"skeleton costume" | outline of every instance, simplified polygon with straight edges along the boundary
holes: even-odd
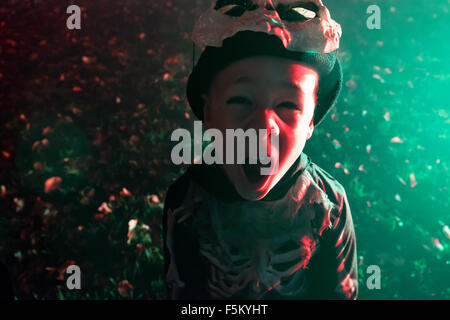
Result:
[[[248,201],[240,197],[233,185],[218,165],[194,165],[169,188],[165,202],[163,221],[166,284],[170,299],[356,299],[358,290],[355,234],[350,210],[344,188],[330,175],[312,162],[303,152],[284,176],[264,198],[258,201]],[[199,18],[194,28],[193,39],[199,46],[206,47],[190,76],[187,87],[188,100],[195,114],[202,120],[202,96],[215,73],[237,60],[254,55],[273,55],[300,61],[315,68],[319,75],[318,99],[314,114],[316,126],[334,103],[341,87],[342,75],[339,61],[334,52],[338,47],[342,28],[332,19],[320,0],[301,1],[287,0],[219,0]]]

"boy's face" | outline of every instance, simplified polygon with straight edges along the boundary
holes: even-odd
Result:
[[[204,113],[204,123],[207,128],[216,128],[220,130],[224,139],[223,145],[226,146],[226,129],[241,129],[245,131],[251,128],[258,130],[263,129],[278,135],[278,146],[269,147],[271,139],[269,135],[262,139],[263,143],[267,146],[273,169],[269,175],[261,175],[260,171],[261,165],[249,165],[246,157],[246,164],[225,164],[221,165],[230,180],[242,198],[252,201],[261,200],[276,185],[302,152],[306,141],[311,137],[314,128],[313,117],[319,76],[315,70],[295,61],[281,58],[266,56],[259,56],[237,61],[218,73],[212,81],[209,93],[203,96],[205,100]],[[244,148],[248,157],[248,142]],[[227,154],[224,146],[223,154],[225,159]],[[235,155],[237,151],[237,144],[235,143]]]

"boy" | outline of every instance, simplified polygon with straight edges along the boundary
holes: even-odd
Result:
[[[271,135],[276,135],[279,143],[267,153],[275,167],[269,175],[261,175],[262,164],[243,164],[194,165],[168,189],[163,218],[164,245],[167,289],[171,299],[356,299],[358,290],[355,235],[350,210],[344,188],[331,176],[312,162],[302,151],[314,128],[333,105],[341,88],[342,74],[339,61],[333,51],[337,50],[341,31],[339,25],[330,18],[328,11],[319,0],[310,1],[220,0],[198,20],[192,36],[198,45],[206,47],[190,76],[187,87],[187,97],[196,116],[204,122],[206,128],[217,128],[225,136],[226,129],[265,129],[271,133],[261,139],[270,147]]]

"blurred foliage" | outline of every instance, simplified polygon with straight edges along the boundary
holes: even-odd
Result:
[[[206,0],[190,1],[76,1],[82,9],[82,30],[66,29],[66,9],[71,1],[7,0],[0,3],[0,120],[0,255],[12,276],[17,299],[165,299],[161,234],[162,200],[168,187],[185,169],[170,163],[170,134],[177,127],[192,129],[194,119],[185,98],[185,86],[193,61],[192,45],[188,35],[198,14],[210,4]],[[308,141],[305,151],[313,161],[332,174],[346,188],[357,232],[361,299],[450,299],[450,239],[449,184],[449,82],[448,35],[449,1],[431,1],[413,5],[408,1],[384,1],[379,3],[382,13],[382,29],[369,31],[366,26],[366,7],[374,1],[325,1],[344,31],[339,55],[343,65],[345,84],[338,103]],[[65,269],[74,262],[82,269],[82,290],[67,290]],[[367,290],[368,265],[380,265],[382,290]]]

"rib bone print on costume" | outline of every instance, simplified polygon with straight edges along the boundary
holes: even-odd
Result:
[[[186,227],[197,232],[201,257],[206,262],[208,274],[206,287],[210,298],[216,299],[233,298],[261,298],[272,290],[281,296],[288,298],[301,297],[308,289],[308,282],[303,271],[307,269],[311,258],[314,254],[320,237],[325,230],[332,228],[337,212],[335,204],[330,201],[327,195],[314,181],[309,172],[304,172],[298,179],[294,188],[278,201],[242,202],[224,202],[210,195],[197,184],[192,183],[183,203],[176,211],[176,215],[169,221],[168,234],[169,239],[176,223],[191,225]],[[173,256],[167,279],[172,282],[173,290],[177,290],[176,286],[182,284],[179,280]],[[192,200],[192,194],[203,195]],[[168,249],[172,255],[173,248]]]

